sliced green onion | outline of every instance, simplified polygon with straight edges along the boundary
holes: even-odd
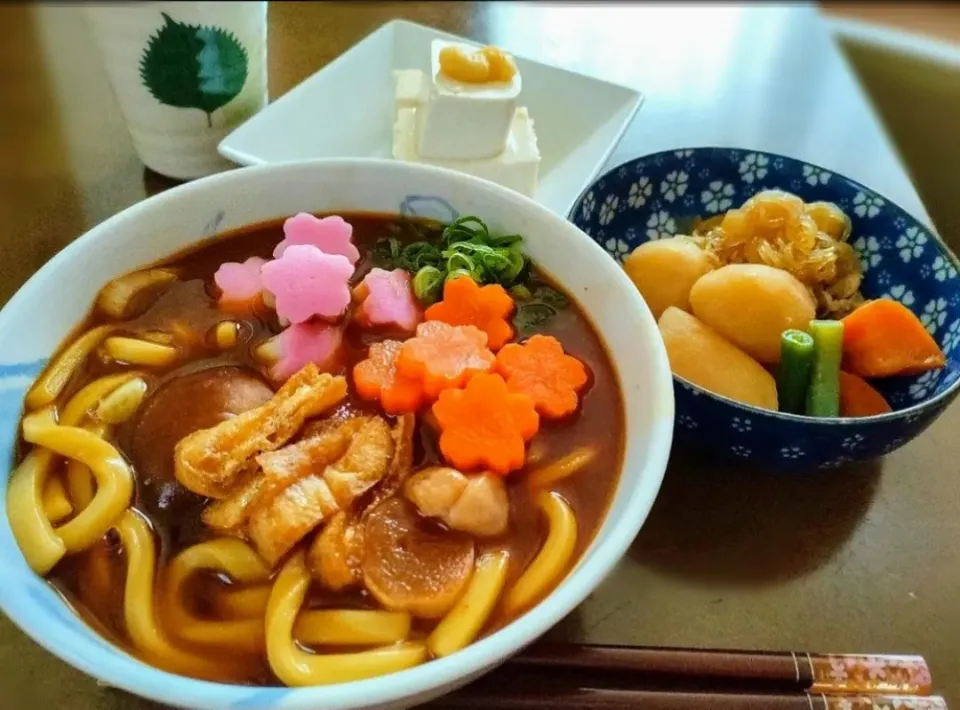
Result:
[[[839,373],[842,359],[843,337],[843,323],[839,321],[825,321],[815,320],[810,323],[809,329],[815,345],[812,371],[806,404],[806,414],[810,416],[823,417],[839,417]]]
[[[413,287],[416,298],[423,305],[430,305],[440,299],[444,282],[444,275],[442,271],[436,267],[432,266],[423,266],[416,274],[413,279]]]
[[[804,414],[814,355],[814,340],[808,333],[792,329],[783,332],[781,339],[781,357],[778,371],[777,386],[780,411],[797,414]]]
[[[508,266],[501,274],[501,283],[509,284],[520,276],[526,265],[526,260],[523,254],[517,249],[510,248],[510,249],[503,250],[508,261]]]
[[[521,235],[504,235],[499,237],[489,237],[488,240],[491,245],[495,247],[509,247],[522,242],[523,238]]]
[[[477,268],[472,258],[460,252],[456,252],[447,259],[446,266],[449,272],[460,270],[465,270],[475,274],[477,273]]]
[[[458,269],[453,271],[449,271],[445,277],[445,281],[450,281],[459,277],[464,276],[468,277],[476,281],[477,280],[473,272],[466,269]]]

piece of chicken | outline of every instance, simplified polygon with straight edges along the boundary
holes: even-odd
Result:
[[[177,479],[191,491],[213,498],[224,498],[236,489],[253,458],[259,454],[280,448],[297,433],[307,418],[316,416],[331,408],[346,396],[347,386],[344,377],[320,373],[315,365],[311,363],[292,376],[266,404],[238,415],[211,428],[195,432],[185,437],[175,447],[175,471]]]
[[[394,444],[389,425],[381,417],[371,417],[364,422],[352,437],[344,455],[321,471],[309,474],[284,489],[269,502],[262,506],[255,502],[249,519],[248,535],[265,561],[273,566],[303,537],[338,511],[349,509],[354,500],[375,486],[386,473],[394,454]]]
[[[179,441],[192,433],[215,426],[235,416],[264,405],[274,396],[274,392],[253,369],[226,366],[210,368],[174,377],[148,395],[129,425],[129,444],[125,447],[141,481],[174,481],[174,450]]]
[[[451,528],[480,537],[496,537],[506,532],[509,521],[509,498],[501,477],[490,474],[465,474],[453,468],[437,466],[421,470],[408,479],[404,487],[404,494],[420,511],[424,516],[437,518]]]
[[[419,517],[413,505],[403,498],[395,497],[385,501],[369,514],[364,526],[362,571],[366,588],[387,610],[405,611],[419,617],[433,619],[441,617],[454,605],[472,576],[475,555],[474,542],[470,537],[460,532],[430,528]]]

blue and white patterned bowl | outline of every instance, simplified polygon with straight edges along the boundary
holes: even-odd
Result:
[[[758,191],[777,188],[792,192],[806,201],[833,201],[853,220],[852,241],[865,269],[862,291],[867,298],[890,297],[913,309],[943,349],[948,361],[945,369],[914,376],[873,382],[896,410],[882,416],[853,419],[819,419],[778,413],[742,405],[704,390],[679,377],[674,377],[677,417],[676,436],[715,453],[769,469],[792,470],[835,467],[850,461],[877,457],[897,449],[924,431],[960,393],[960,263],[941,240],[908,213],[863,185],[818,166],[774,154],[729,148],[699,148],[663,152],[639,158],[613,169],[596,180],[576,201],[568,218],[597,241],[618,261],[643,242],[676,234],[692,225],[693,218],[717,214],[738,206]]]

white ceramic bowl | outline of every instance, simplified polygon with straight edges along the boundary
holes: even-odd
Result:
[[[6,517],[6,476],[0,486],[0,565],[5,574],[0,589],[0,608],[33,639],[65,661],[108,684],[157,701],[202,710],[404,708],[451,691],[488,671],[547,631],[585,599],[613,569],[645,521],[660,486],[670,450],[674,410],[672,381],[665,351],[652,316],[623,271],[586,234],[535,202],[488,182],[444,170],[389,161],[352,159],[294,163],[241,169],[183,185],[131,207],[86,233],[52,259],[13,297],[0,314],[0,450],[11,460],[23,393],[48,358],[86,314],[100,286],[112,278],[165,257],[213,234],[299,212],[361,211],[416,214],[448,220],[457,215],[479,215],[494,229],[523,234],[532,257],[575,296],[594,322],[616,365],[626,405],[627,444],[624,467],[612,506],[593,543],[573,571],[543,602],[499,632],[449,657],[396,674],[348,684],[300,689],[246,687],[205,682],[172,675],[144,664],[102,639],[70,610],[48,584],[28,568],[12,536]]]

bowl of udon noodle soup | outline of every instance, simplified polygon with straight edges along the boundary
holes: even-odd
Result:
[[[0,509],[0,550],[6,575],[0,593],[2,610],[44,648],[109,685],[177,706],[196,708],[364,708],[410,706],[461,686],[536,639],[584,600],[625,552],[650,510],[665,469],[672,435],[673,403],[669,366],[654,320],[626,275],[583,232],[528,199],[488,182],[436,168],[354,159],[245,168],[178,187],[124,211],[78,239],[45,265],[0,312],[3,449],[11,462]]]

